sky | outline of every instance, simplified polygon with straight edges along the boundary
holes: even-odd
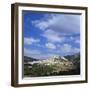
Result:
[[[39,59],[46,59],[50,57],[57,56],[63,56],[75,54],[80,52],[80,15],[75,14],[71,14],[55,13],[42,12],[30,11],[24,11],[22,12],[23,18],[23,27],[24,43],[24,56],[27,56]]]

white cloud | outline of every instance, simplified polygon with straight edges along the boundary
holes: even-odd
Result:
[[[48,28],[48,24],[45,23],[47,22],[36,20],[31,22],[33,23],[31,24],[36,24],[34,25],[42,30],[46,28],[47,26]]]
[[[42,58],[40,57],[42,54],[40,50],[35,50],[27,48],[24,48],[24,56],[27,56],[32,57],[38,59]]]
[[[36,45],[39,47],[44,48],[44,45],[43,45],[39,43]]]
[[[78,48],[74,48],[73,51],[75,53],[80,52],[80,49]]]
[[[38,28],[43,31],[43,32],[42,36],[46,38],[49,42],[60,42],[58,43],[62,42],[61,43],[64,41],[68,41],[67,40],[66,36],[69,35],[68,39],[69,37],[68,42],[69,40],[73,40],[75,39],[71,36],[74,34],[76,34],[80,33],[80,15],[74,15],[70,14],[72,15],[68,14],[45,14],[43,18],[42,16],[42,18],[38,20],[39,19],[32,21],[32,24]]]
[[[72,50],[71,45],[67,44],[65,44],[61,47],[61,51],[66,52],[71,52]]]
[[[24,53],[29,55],[33,55],[36,54],[34,55],[39,54],[42,53],[38,50],[35,50],[24,48]]]
[[[74,42],[76,43],[80,43],[80,40],[78,39]]]
[[[71,35],[70,40],[74,40],[74,36],[73,38]]]
[[[80,52],[80,49],[75,47],[73,47],[69,44],[66,43],[66,44],[61,45],[63,46],[59,45],[57,46],[58,50],[56,50],[57,53],[61,53],[59,52],[69,55],[67,54],[72,54]]]
[[[46,43],[46,45],[45,46],[50,49],[56,49],[56,46],[54,44],[50,43]]]
[[[55,55],[56,54],[48,53],[45,54],[38,50],[35,50],[24,48],[24,56],[27,56],[32,57],[38,59],[46,59],[51,57]]]
[[[42,17],[42,19],[38,20],[36,20],[32,22],[33,24],[34,25],[42,30],[50,29],[54,30],[58,32],[67,33],[79,33],[80,31],[80,15],[76,15],[64,14],[50,14],[45,18],[46,17]]]
[[[60,37],[60,35],[56,32],[52,30],[49,29],[45,31],[42,36],[46,38],[48,38],[46,39],[50,42],[60,42],[64,41],[65,38],[64,37]]]
[[[47,43],[46,45],[47,49],[46,52],[44,52],[41,50],[36,49],[24,48],[24,55],[27,56],[39,59],[46,59],[56,55],[62,56],[63,54],[63,56],[68,55],[74,54],[80,52],[80,48],[74,47],[70,46],[72,45],[66,43],[66,44],[61,45],[57,45],[57,46],[51,43]]]
[[[29,38],[25,37],[24,40],[24,44],[29,45],[33,44],[31,43],[37,43],[41,41],[39,39]]]

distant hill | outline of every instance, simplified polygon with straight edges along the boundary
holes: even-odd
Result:
[[[78,59],[79,61],[80,59],[80,53],[75,53],[77,54],[71,55],[64,56],[65,58],[71,61],[74,60]]]
[[[42,60],[30,57],[26,56],[24,56],[24,61],[28,62],[37,61],[44,61],[42,62],[47,61],[72,61],[73,62],[80,61],[80,53],[77,53],[73,55],[61,56],[54,56],[47,59]]]
[[[24,57],[24,62],[28,62],[37,61],[39,60],[31,57],[25,56]]]
[[[66,58],[73,63],[79,73],[80,71],[80,53],[77,53],[73,55],[68,55],[64,57]]]
[[[73,62],[73,64],[80,64],[80,53],[75,53],[77,54],[71,55],[63,56],[68,59],[68,60]]]

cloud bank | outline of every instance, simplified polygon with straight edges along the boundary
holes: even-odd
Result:
[[[28,30],[29,33],[33,32],[33,29],[36,36],[34,36],[34,33],[33,36],[24,36],[24,55],[25,55],[41,59],[48,58],[54,55],[61,55],[61,56],[73,54],[80,52],[80,15],[68,14],[49,14],[43,13],[42,16],[40,12],[39,16],[36,12],[35,14],[34,12],[33,17],[28,16],[30,15],[27,16],[29,19],[30,17],[32,20],[29,21],[32,26],[32,30]],[[29,25],[25,23],[25,25],[28,25],[29,28],[31,26]],[[26,29],[24,33],[26,33],[27,32],[27,30]],[[34,18],[33,20],[32,18]]]

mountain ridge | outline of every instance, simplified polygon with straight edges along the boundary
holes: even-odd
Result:
[[[76,58],[78,57],[80,57],[80,53],[75,53],[77,54],[63,56],[54,56],[47,59],[40,59],[42,60],[38,59],[32,57],[24,56],[24,61],[39,61],[48,60],[59,59],[67,61],[69,61],[67,60],[71,61]],[[79,59],[80,59],[81,58],[79,58]]]

